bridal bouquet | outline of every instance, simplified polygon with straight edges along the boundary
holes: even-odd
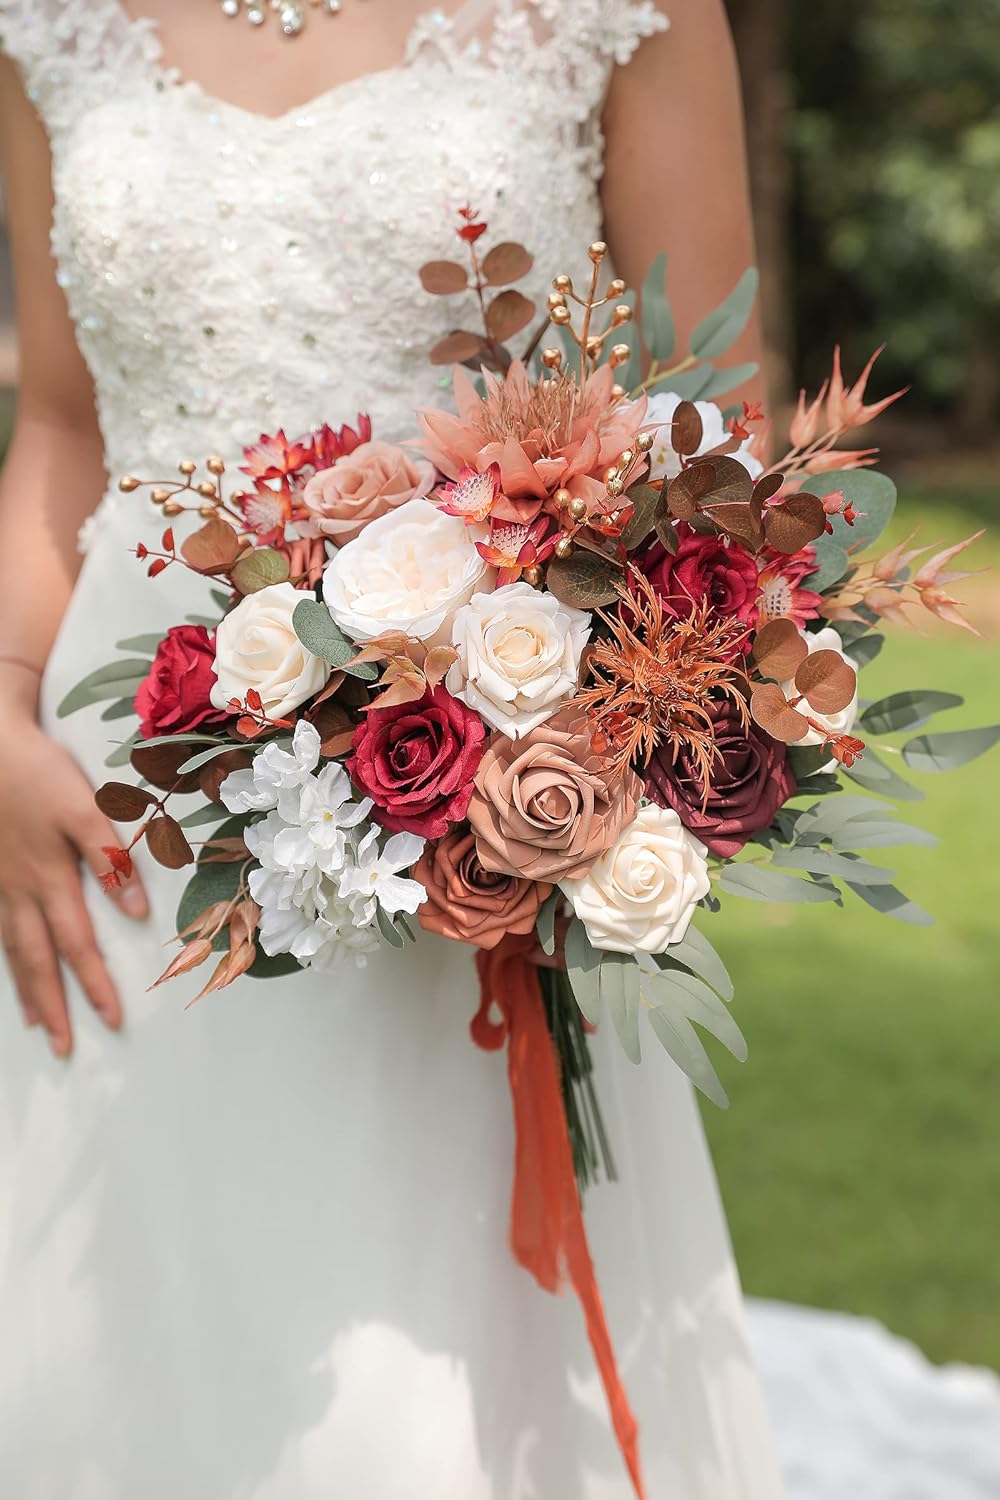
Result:
[[[734,988],[705,931],[724,898],[842,904],[852,895],[895,920],[926,922],[868,851],[929,837],[896,820],[886,797],[917,795],[891,763],[929,771],[962,764],[1000,738],[1000,730],[918,733],[883,760],[869,741],[915,730],[961,700],[948,692],[902,690],[862,706],[856,676],[883,646],[882,626],[920,607],[964,626],[949,587],[963,542],[931,556],[911,539],[880,552],[874,546],[894,513],[894,485],[871,468],[876,453],[837,445],[896,398],[865,404],[868,369],[847,387],[838,362],[815,400],[801,399],[784,458],[770,465],[763,413],[747,406],[725,412],[713,401],[753,373],[714,362],[743,330],[756,290],[752,272],[697,330],[678,360],[661,256],[644,285],[639,328],[623,283],[602,284],[605,246],[591,245],[589,286],[556,277],[541,327],[521,359],[506,346],[536,315],[513,285],[531,265],[523,247],[505,243],[481,254],[482,225],[467,211],[459,228],[471,266],[443,260],[422,268],[427,292],[479,302],[484,333],[455,329],[431,357],[456,365],[454,411],[423,410],[408,444],[381,442],[367,420],[290,439],[282,431],[248,447],[235,484],[218,457],[151,491],[167,523],[158,550],[136,547],[151,579],[180,566],[204,576],[212,612],[119,644],[127,656],[92,674],[67,697],[64,713],[111,699],[104,718],[138,717],[138,729],[110,758],[137,771],[140,785],[111,781],[97,793],[103,812],[139,828],[128,847],[109,849],[108,886],[127,880],[136,843],[169,868],[193,867],[177,915],[178,950],[157,984],[215,961],[203,994],[246,974],[263,978],[331,965],[414,940],[416,926],[479,949],[483,1003],[473,1033],[482,1046],[521,1045],[535,1102],[556,1100],[529,1151],[555,1165],[542,1179],[567,1198],[566,1228],[543,1246],[518,1227],[531,1212],[529,1187],[515,1184],[515,1250],[547,1287],[567,1268],[582,1297],[623,1446],[638,1482],[632,1422],[617,1380],[582,1235],[576,1189],[612,1158],[593,1089],[586,1031],[606,1012],[629,1058],[640,1060],[640,1019],[710,1098],[726,1101],[696,1026],[742,1057],[746,1046],[729,1008]],[[521,1141],[532,1132],[531,1106],[510,1065]]]

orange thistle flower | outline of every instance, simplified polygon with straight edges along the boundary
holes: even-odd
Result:
[[[614,763],[624,770],[630,763],[647,764],[658,746],[665,744],[689,757],[704,788],[710,788],[710,772],[716,756],[713,718],[707,706],[713,695],[727,694],[746,716],[746,706],[740,686],[747,678],[732,662],[738,643],[746,632],[740,620],[713,618],[710,606],[703,601],[687,619],[666,618],[661,600],[644,575],[632,573],[626,618],[598,612],[612,633],[595,643],[587,662],[593,682],[579,693],[577,702],[588,711],[598,731],[612,746]]]

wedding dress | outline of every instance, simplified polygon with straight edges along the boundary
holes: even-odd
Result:
[[[575,1301],[543,1295],[506,1249],[513,1134],[504,1063],[469,1042],[476,997],[471,954],[425,936],[405,957],[387,950],[365,970],[238,985],[186,1012],[179,985],[149,993],[184,876],[144,866],[155,916],[138,928],[92,891],[100,941],[128,1006],[126,1034],[112,1038],[74,992],[75,1058],[58,1063],[20,1026],[12,993],[0,997],[0,1496],[45,1500],[625,1500],[631,1494]],[[282,425],[291,433],[370,411],[378,438],[409,436],[411,408],[449,399],[426,351],[451,326],[448,305],[422,293],[415,271],[427,259],[454,254],[454,210],[469,202],[489,221],[492,238],[527,240],[537,265],[526,291],[541,299],[554,270],[576,271],[599,230],[600,103],[608,76],[660,22],[643,0],[469,0],[452,19],[431,10],[416,26],[400,65],[345,84],[273,120],[221,102],[163,67],[154,26],[129,19],[118,0],[0,0],[0,37],[17,62],[53,144],[56,266],[95,382],[109,475],[170,476],[179,459],[220,451],[235,466],[242,444]],[[636,1070],[603,1032],[594,1049],[621,1180],[587,1195],[587,1227],[624,1381],[636,1409],[649,1500],[779,1500],[778,1480],[721,1207],[690,1087],[656,1045]],[[59,721],[54,708],[71,684],[113,655],[115,641],[205,610],[204,588],[177,568],[151,583],[129,550],[160,532],[144,501],[111,491],[86,531],[87,558],[45,677],[43,722],[99,783],[115,728],[92,711]],[[781,1442],[797,1500],[915,1500],[916,1487],[829,1489],[830,1455],[848,1451],[852,1434],[829,1357],[813,1381],[809,1316],[761,1308],[754,1321],[758,1356],[772,1378]],[[824,1435],[823,1410],[846,1415]]]
[[[404,956],[386,950],[365,969],[237,986],[187,1012],[177,986],[147,994],[185,875],[145,868],[155,916],[143,931],[92,896],[99,937],[128,1007],[126,1034],[111,1038],[74,994],[77,1053],[66,1066],[20,1028],[13,997],[3,996],[0,1161],[6,1210],[0,1264],[0,1494],[25,1500],[621,1500],[631,1493],[574,1298],[545,1296],[507,1249],[513,1129],[504,1062],[469,1041],[476,990],[471,950],[425,938]],[[375,436],[395,440],[413,432],[412,408],[449,399],[426,353],[451,325],[452,309],[421,291],[418,266],[455,251],[456,209],[470,202],[489,223],[492,240],[528,239],[537,262],[529,291],[541,301],[553,272],[578,270],[600,228],[598,111],[608,75],[659,22],[651,4],[586,0],[569,5],[506,0],[421,19],[398,66],[345,84],[273,120],[224,103],[164,70],[153,26],[130,19],[116,0],[1,0],[0,30],[45,123],[53,146],[57,267],[95,383],[109,474],[170,475],[180,459],[221,452],[235,467],[242,444],[283,425],[289,433],[371,412]],[[587,1227],[624,1380],[636,1411],[649,1500],[774,1500],[780,1492],[759,1390],[745,1344],[739,1286],[695,1105],[687,1083],[655,1045],[641,1070],[622,1059],[615,1037],[598,1036],[599,1080],[622,1180],[589,1195]],[[115,641],[205,609],[205,588],[178,568],[150,583],[129,550],[161,529],[143,499],[112,494],[89,529],[87,557],[43,684],[43,722],[99,783],[115,727],[92,713],[58,721],[53,709],[72,682],[113,654]]]

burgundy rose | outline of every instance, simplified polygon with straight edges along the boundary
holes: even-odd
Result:
[[[184,624],[170,629],[158,648],[150,672],[137,689],[135,703],[140,722],[140,732],[144,738],[189,732],[202,727],[222,724],[230,715],[214,706],[211,700],[211,691],[216,682],[214,633],[199,625]]]
[[[635,566],[646,576],[660,597],[666,613],[676,618],[686,618],[699,603],[707,601],[715,618],[734,618],[748,626],[756,619],[759,588],[757,562],[746,548],[719,535],[694,531],[686,523],[677,526],[679,548],[676,558],[658,541],[633,561]]]
[[[675,810],[687,828],[720,857],[731,858],[745,845],[751,834],[769,825],[780,807],[794,794],[796,785],[787,761],[786,749],[750,720],[745,725],[736,705],[725,699],[711,701],[708,706],[713,719],[718,754],[711,771],[708,800],[704,801],[704,786],[690,757],[682,752],[674,761],[667,746],[658,749],[647,769],[647,795],[661,806]]]
[[[378,821],[390,831],[408,831],[428,839],[441,839],[451,824],[464,818],[473,789],[473,779],[483,753],[486,730],[481,718],[439,686],[419,701],[371,709],[355,735],[348,768],[356,784],[374,802]]]

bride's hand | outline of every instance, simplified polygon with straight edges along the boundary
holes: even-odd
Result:
[[[73,759],[44,735],[27,709],[8,713],[0,746],[0,932],[28,1026],[42,1025],[56,1056],[67,1057],[72,1049],[72,1031],[59,961],[71,968],[91,1004],[109,1028],[117,1031],[123,1019],[120,1001],[101,953],[83,896],[79,866],[82,858],[96,874],[108,867],[101,847],[120,843],[113,827],[94,804],[92,788]],[[122,911],[139,919],[148,914],[148,904],[137,875],[114,896]],[[4,699],[10,704],[15,684],[2,680]]]

